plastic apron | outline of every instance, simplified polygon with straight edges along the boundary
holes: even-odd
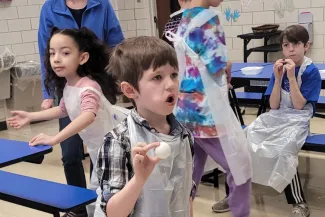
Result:
[[[64,101],[67,113],[69,117],[72,121],[78,117],[81,113],[80,100],[81,93],[87,90],[95,91],[100,97],[100,107],[98,111],[95,119],[93,123],[83,130],[78,133],[86,146],[87,146],[87,152],[88,152],[93,165],[96,169],[98,151],[103,144],[103,140],[105,135],[110,131],[128,115],[129,110],[116,106],[112,106],[102,93],[95,89],[91,87],[86,87],[80,88],[66,85],[64,89],[63,96]],[[93,169],[89,186],[88,187],[89,189],[96,190],[99,186],[97,175],[94,169]],[[89,216],[93,217],[95,208],[95,203],[93,203],[87,206],[88,217]]]
[[[176,50],[179,66],[179,77],[180,85],[186,71],[185,53],[199,69],[201,75],[207,100],[218,134],[218,138],[220,142],[228,164],[236,185],[241,185],[246,183],[252,176],[252,172],[250,156],[248,151],[246,138],[241,126],[231,108],[228,97],[228,86],[226,76],[224,72],[212,75],[208,72],[204,63],[200,58],[186,43],[184,39],[188,36],[189,32],[194,28],[199,28],[215,16],[221,17],[220,13],[215,10],[205,10],[194,17],[188,26],[183,38],[171,32],[166,32],[166,37],[170,40],[174,42],[174,46]],[[226,47],[224,47],[224,52],[226,52]]]
[[[309,121],[312,117],[313,113],[313,108],[311,104],[307,104],[303,110],[295,110],[289,93],[282,89],[281,90],[281,95],[280,108],[277,110],[272,110],[259,116],[253,123],[248,126],[246,131],[249,144],[249,150],[251,155],[253,168],[253,176],[252,181],[256,183],[272,187],[279,192],[282,192],[288,184],[290,184],[297,171],[296,169],[298,165],[298,153],[303,145],[309,133]],[[300,89],[302,83],[301,78],[302,73],[305,71],[306,67],[312,63],[311,59],[305,57],[304,63],[301,66],[297,76],[297,82]]]
[[[139,198],[136,203],[134,211],[131,215],[133,217],[189,217],[190,213],[189,200],[192,187],[192,156],[191,149],[188,138],[184,139],[182,138],[181,134],[175,137],[151,132],[135,123],[131,115],[128,115],[128,125],[131,147],[135,147],[138,142],[149,144],[153,142],[159,142],[163,141],[168,143],[172,149],[170,156],[166,159],[160,161],[155,167],[145,184]],[[154,156],[154,148],[147,153],[150,156]]]
[[[131,115],[130,114],[127,118],[131,147],[135,147],[138,142],[148,144],[162,141],[166,142],[170,145],[172,150],[170,156],[166,159],[160,161],[156,166],[146,182],[141,193],[139,198],[136,203],[134,210],[130,215],[132,217],[189,217],[190,215],[189,199],[192,188],[192,157],[191,148],[187,137],[184,141],[179,134],[175,137],[151,132],[135,123]],[[96,206],[95,217],[106,217],[100,207],[100,197],[97,198]],[[154,156],[154,148],[148,152],[148,156]]]

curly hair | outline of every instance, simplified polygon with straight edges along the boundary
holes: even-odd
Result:
[[[79,66],[77,70],[77,74],[81,77],[87,76],[97,82],[101,87],[104,95],[111,104],[115,104],[117,100],[116,96],[119,92],[119,87],[116,78],[112,74],[108,72],[107,68],[109,63],[110,53],[108,48],[105,43],[100,40],[92,31],[85,27],[78,29],[59,29],[54,27],[51,32],[51,36],[47,43],[47,48],[45,56],[45,62],[46,76],[44,81],[46,90],[49,94],[55,92],[60,99],[63,95],[63,90],[65,86],[67,81],[64,77],[59,77],[53,70],[51,66],[50,57],[50,42],[52,37],[57,34],[60,34],[71,37],[75,42],[80,52],[89,52],[89,57],[88,61],[84,64]]]

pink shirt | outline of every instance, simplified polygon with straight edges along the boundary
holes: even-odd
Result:
[[[96,115],[99,109],[100,103],[100,97],[98,94],[91,90],[87,90],[83,92],[82,92],[80,98],[81,96],[80,102],[81,112],[92,112]],[[80,88],[87,87],[91,87],[97,90],[101,93],[102,93],[101,87],[100,86],[97,82],[86,76],[81,78],[74,87],[78,87]],[[65,106],[64,99],[62,98],[59,105],[62,111],[67,117],[68,115]]]

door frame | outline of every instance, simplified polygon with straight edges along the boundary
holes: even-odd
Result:
[[[157,25],[154,19],[154,17],[157,17],[157,9],[156,0],[147,0],[149,4],[149,8],[148,25],[148,32],[150,36],[154,36],[159,37],[159,31],[157,27]]]

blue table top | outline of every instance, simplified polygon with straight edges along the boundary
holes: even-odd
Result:
[[[263,67],[262,72],[256,75],[246,75],[241,72],[241,70],[233,72],[232,74],[232,78],[253,79],[270,79],[272,75],[273,71],[273,64],[268,64],[270,65],[261,66]]]
[[[61,212],[65,212],[71,210],[71,209],[81,205],[87,205],[96,200],[97,196],[95,191],[73,186],[70,186],[62,184],[29,177],[7,172],[0,171],[0,177],[1,183],[0,188],[1,196],[0,194],[1,199],[6,200],[6,195],[10,195],[19,199],[24,200],[30,201],[49,206],[54,208]]]
[[[320,70],[324,70],[325,68],[325,64],[315,64],[316,67]]]
[[[0,139],[0,168],[3,167],[23,161],[30,158],[31,157],[33,157],[46,154],[51,152],[53,147],[49,146],[39,146],[31,147],[28,142],[17,141],[4,139]]]
[[[247,62],[249,63],[241,62],[236,62],[232,63],[232,73],[238,71],[242,70],[241,69],[245,67],[260,66],[272,65],[274,63],[268,62],[267,63],[261,62]]]
[[[257,65],[240,65],[243,63],[239,63],[235,66],[238,68],[241,68],[237,71],[232,70],[232,78],[251,79],[261,79],[266,80],[270,79],[273,73],[273,65],[272,63],[265,65],[259,65],[264,67],[263,68],[260,74],[254,75],[244,75],[241,71],[240,69],[244,67],[253,66],[259,66]],[[325,69],[325,64],[315,64],[318,69],[321,70]],[[325,79],[323,78],[322,78],[323,82]]]

